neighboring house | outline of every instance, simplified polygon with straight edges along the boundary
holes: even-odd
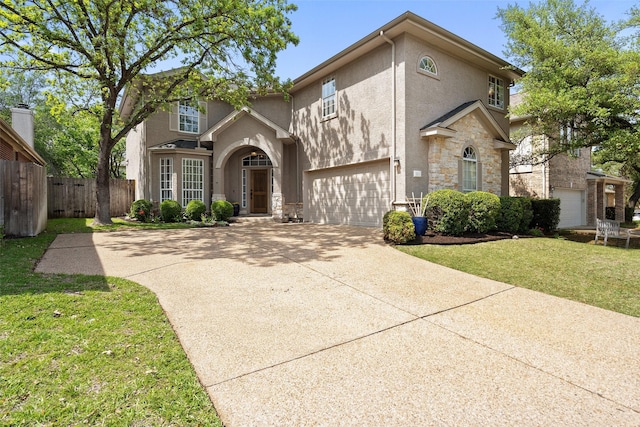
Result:
[[[281,94],[252,99],[252,106],[238,111],[221,102],[200,100],[201,110],[188,102],[177,104],[172,112],[157,112],[127,136],[127,177],[137,180],[137,197],[159,202],[168,199],[178,200],[184,207],[191,199],[201,199],[208,205],[212,200],[223,199],[240,203],[242,214],[266,214],[279,218],[297,214],[310,222],[379,226],[386,210],[407,208],[406,197],[445,188],[464,191],[481,190],[505,196],[509,190],[509,150],[516,148],[509,140],[509,122],[506,118],[510,86],[523,74],[503,60],[414,14],[407,12],[296,79],[286,102]],[[120,113],[127,115],[136,100],[126,94]]]
[[[590,148],[575,149],[570,153],[556,155],[546,162],[538,164],[526,163],[516,165],[510,171],[510,194],[514,196],[524,196],[540,198],[560,198],[560,228],[573,227],[586,225],[595,226],[596,218],[605,219],[607,207],[615,208],[615,219],[624,220],[624,187],[628,180],[607,175],[592,169]],[[511,153],[514,158],[520,156],[526,158],[535,149],[545,148],[549,142],[546,138],[527,136],[518,144],[518,148]],[[511,117],[511,134],[514,139],[519,135],[526,135],[526,117]],[[510,105],[517,105],[521,100],[522,94],[513,94]]]
[[[47,224],[47,191],[45,161],[34,149],[34,139],[33,112],[25,106],[21,105],[12,109],[12,127],[0,119],[0,226],[4,229],[3,234],[22,237],[37,235],[45,229]]]

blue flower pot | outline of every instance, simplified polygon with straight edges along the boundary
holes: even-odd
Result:
[[[428,222],[426,217],[412,217],[413,225],[414,223],[415,231],[416,235],[421,235],[419,236],[425,235],[428,226]]]

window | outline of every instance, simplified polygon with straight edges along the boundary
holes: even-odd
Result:
[[[322,84],[322,117],[327,118],[336,114],[336,92],[335,77],[330,77],[332,78],[325,79]]]
[[[560,135],[561,143],[567,147],[567,153],[570,157],[577,158],[581,156],[581,151],[580,147],[573,147],[571,146],[573,139],[574,141],[575,130],[572,123],[560,127]]]
[[[419,70],[423,71],[430,74],[437,75],[437,68],[435,63],[432,58],[428,56],[424,56],[420,61],[419,66]]]
[[[462,166],[462,191],[464,192],[477,191],[477,169],[478,165],[476,152],[471,146],[466,147],[463,153]]]
[[[173,199],[173,158],[160,158],[160,202]]]
[[[247,207],[247,189],[248,191],[247,182],[247,171],[246,169],[242,169],[242,207],[245,208]]]
[[[190,200],[199,200],[204,201],[204,162],[200,159],[182,159],[182,206],[186,207]]]
[[[489,76],[488,99],[488,105],[499,108],[504,110],[504,95],[505,89],[503,80],[494,76]]]
[[[270,159],[266,154],[262,153],[252,153],[252,155],[247,156],[242,159],[242,166],[272,166],[272,163]]]
[[[178,110],[179,130],[183,132],[194,133],[198,133],[199,129],[199,116],[198,103],[194,101],[180,101],[179,104]]]

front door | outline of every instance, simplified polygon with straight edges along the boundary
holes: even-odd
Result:
[[[251,170],[251,186],[250,191],[251,213],[268,213],[268,207],[267,203],[268,197],[268,169],[260,169],[258,170]]]

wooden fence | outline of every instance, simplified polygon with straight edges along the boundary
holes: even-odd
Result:
[[[48,218],[75,217],[90,218],[95,216],[96,208],[96,179],[60,178],[49,177],[48,182]],[[111,179],[110,184],[110,211],[113,216],[119,216],[128,213],[135,197],[135,180],[121,180]]]
[[[0,226],[4,226],[4,235],[21,237],[36,236],[46,228],[47,222],[47,181],[45,168],[34,163],[0,160]]]

